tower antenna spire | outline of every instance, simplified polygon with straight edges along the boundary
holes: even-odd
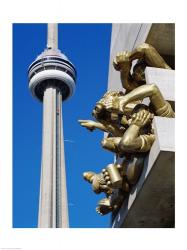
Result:
[[[56,23],[50,23],[46,26],[48,26],[47,29],[47,47],[48,49],[52,49],[57,50],[58,48],[58,24]]]

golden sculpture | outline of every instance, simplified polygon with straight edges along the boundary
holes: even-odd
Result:
[[[97,174],[93,172],[85,172],[83,175],[85,179],[92,184],[92,188],[95,193],[105,192],[106,197],[98,202],[98,206],[96,210],[99,214],[104,215],[119,208],[124,198],[136,183],[141,173],[143,166],[146,153],[149,151],[155,139],[154,132],[152,126],[153,115],[165,117],[174,117],[174,112],[170,104],[163,97],[158,87],[154,84],[146,85],[144,73],[146,66],[149,66],[170,69],[164,60],[152,46],[144,43],[131,52],[126,51],[118,54],[114,60],[113,64],[115,69],[120,71],[122,85],[125,90],[125,93],[121,91],[109,91],[97,102],[92,114],[95,120],[79,120],[81,125],[91,131],[98,129],[109,134],[101,143],[103,148],[115,153],[119,157],[123,157],[122,163],[109,164],[102,172]],[[151,100],[149,106],[142,104],[143,100],[148,97]],[[132,60],[139,59],[131,71]],[[112,194],[118,190],[118,196]]]
[[[123,88],[127,90],[127,92],[128,92],[137,87],[143,84],[145,84],[145,74],[144,74],[146,66],[161,68],[167,69],[171,69],[164,60],[159,54],[156,50],[155,48],[148,44],[144,43],[140,45],[137,48],[131,52],[125,51],[117,54],[116,58],[114,59],[113,64],[114,68],[118,71],[120,71],[121,76],[121,80]],[[134,67],[133,68],[133,72],[132,76],[131,73],[132,61],[138,59],[138,61]]]
[[[96,207],[96,211],[101,215],[104,215],[112,211],[117,208],[122,200],[122,198],[120,201],[119,197],[116,199],[112,199],[113,188],[121,188],[122,182],[123,181],[122,176],[121,176],[117,166],[113,164],[109,164],[106,168],[102,170],[102,172],[97,174],[93,172],[87,172],[83,173],[83,176],[85,180],[92,184],[92,188],[95,193],[98,194],[102,192],[104,192],[106,196],[106,198],[102,199],[98,202],[98,207]]]

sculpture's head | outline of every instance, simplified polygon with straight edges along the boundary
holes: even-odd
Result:
[[[97,119],[105,120],[103,119],[105,119],[105,115],[106,111],[103,104],[102,104],[98,102],[94,108],[92,112],[92,115]]]
[[[92,114],[97,120],[101,120],[114,122],[118,122],[119,119],[118,114],[118,109],[115,107],[119,106],[117,105],[118,101],[118,97],[123,96],[124,94],[123,92],[119,91],[109,91],[105,93],[105,94],[96,104],[92,113]]]
[[[89,182],[92,183],[95,175],[96,173],[90,171],[88,172],[84,172],[83,175],[84,179]]]
[[[133,73],[132,76],[136,81],[142,83],[140,82],[145,83],[145,73],[146,63],[141,61],[139,63],[138,61],[135,65],[133,69]]]
[[[95,118],[99,121],[109,121],[113,123],[119,122],[118,121],[119,118],[117,113],[108,111],[109,110],[106,110],[105,106],[99,103],[97,103],[92,112],[92,114],[94,117]]]

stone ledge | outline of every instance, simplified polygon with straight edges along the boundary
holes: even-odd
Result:
[[[146,67],[145,74],[146,84],[150,84],[155,83],[159,88],[165,100],[169,101],[173,109],[175,109],[174,105],[175,103],[175,71],[173,70],[165,69],[150,67]],[[144,100],[144,104],[150,105],[149,104],[149,98],[147,98]]]

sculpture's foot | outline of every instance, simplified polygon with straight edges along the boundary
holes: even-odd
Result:
[[[98,207],[96,207],[96,212],[101,215],[105,215],[113,211],[113,207],[111,206],[111,202],[109,198],[103,198],[105,199],[101,199],[98,203]]]
[[[119,169],[120,169],[119,164],[117,165],[113,164],[109,164],[106,169],[102,169],[103,177],[108,187],[112,188],[110,189],[115,189],[123,187],[122,186],[122,178],[120,174]],[[115,181],[111,181],[115,178],[117,179]]]

